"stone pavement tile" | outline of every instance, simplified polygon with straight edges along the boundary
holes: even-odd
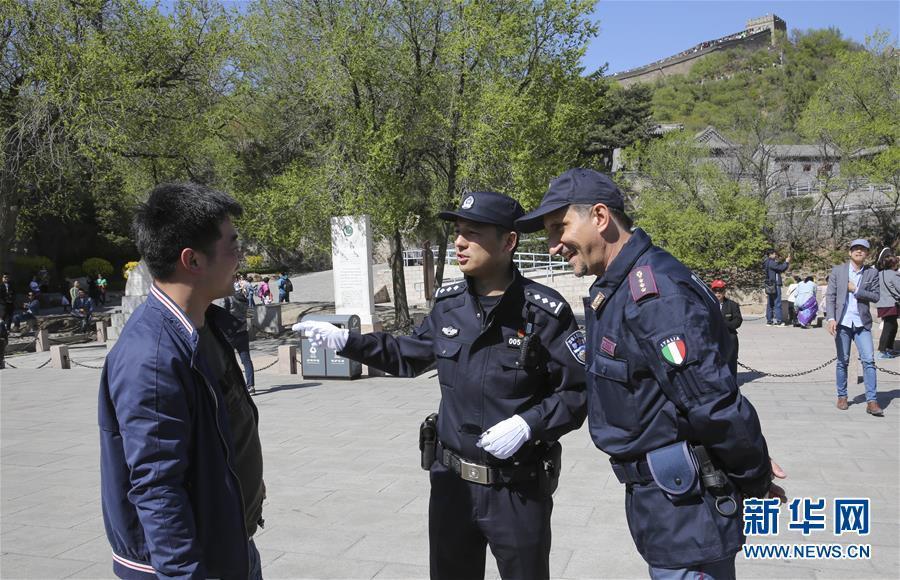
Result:
[[[60,554],[59,558],[85,561],[97,563],[104,563],[108,564],[111,570],[111,548],[105,534],[104,534]]]
[[[99,503],[87,503],[79,505],[75,502],[45,502],[17,512],[9,516],[17,523],[35,526],[44,526],[54,528],[70,528],[86,521],[95,519],[99,508]],[[65,509],[60,509],[60,505],[64,505]]]
[[[331,557],[287,552],[267,565],[263,546],[260,542],[260,549],[262,556],[264,577],[268,580],[286,579],[299,580],[328,580],[367,579],[374,578],[386,564],[380,561],[362,561],[343,558],[337,559]]]
[[[392,563],[388,563],[374,576],[375,580],[398,580],[425,579],[429,577],[430,569],[428,565],[418,566]]]
[[[90,531],[31,526],[20,526],[2,535],[2,548],[4,552],[47,558],[55,557],[64,552],[96,538],[103,533],[102,529]]]
[[[104,564],[96,563],[92,564],[85,568],[75,573],[65,577],[66,578],[88,579],[99,580],[115,579],[112,569],[112,562],[111,557],[107,559],[110,561]]]
[[[60,453],[22,452],[20,449],[15,451],[4,454],[0,457],[0,461],[5,465],[36,467],[47,465],[66,459],[66,455]]]
[[[317,527],[311,529],[304,526],[299,522],[286,520],[271,524],[267,521],[265,532],[258,537],[260,551],[264,548],[293,553],[335,558],[343,561],[345,551],[364,537],[362,533],[348,533],[342,530],[328,529]]]
[[[366,560],[415,565],[428,565],[428,548],[429,542],[427,532],[421,531],[414,533],[373,533],[367,535],[341,555],[341,559],[347,558],[357,560]]]
[[[745,560],[739,555],[736,560],[736,577],[741,578],[763,578],[803,579],[819,577],[816,569],[809,566],[810,561],[775,561],[771,560],[761,561],[751,561]]]
[[[2,573],[4,578],[31,578],[45,580],[49,578],[63,578],[91,566],[89,562],[62,559],[19,554],[6,552],[5,547],[2,559]]]

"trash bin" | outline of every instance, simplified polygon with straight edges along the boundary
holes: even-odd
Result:
[[[301,343],[301,370],[303,378],[345,378],[354,379],[360,377],[362,373],[362,363],[336,355],[336,351],[323,347],[316,347],[306,338],[302,338]],[[303,322],[313,321],[330,323],[341,328],[346,328],[352,333],[361,333],[361,322],[358,315],[328,315],[314,314],[301,317],[298,321]]]

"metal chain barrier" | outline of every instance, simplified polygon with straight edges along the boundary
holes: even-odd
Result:
[[[102,370],[103,366],[102,365],[98,366],[92,365],[85,363],[81,363],[75,360],[70,358],[70,362],[76,366],[93,369]]]
[[[880,372],[886,373],[891,375],[900,376],[900,372],[890,370],[880,367],[876,365],[875,368]]]
[[[42,368],[49,364],[51,361],[52,360],[48,358],[45,362],[36,367],[35,370]]]
[[[266,370],[270,368],[275,365],[278,361],[278,360],[277,356],[274,361],[267,365],[263,367],[261,367],[257,368],[254,364],[254,372]]]
[[[771,373],[758,370],[748,366],[737,360],[737,365],[745,370],[767,376],[779,378],[786,378],[797,377],[809,374],[825,368],[833,363],[837,360],[836,356],[831,359],[811,369],[792,373]]]
[[[10,363],[6,362],[4,363],[6,368],[7,367],[12,369],[16,369],[19,368],[15,366]]]

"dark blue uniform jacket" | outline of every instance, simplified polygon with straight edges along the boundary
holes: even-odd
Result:
[[[534,451],[534,441],[556,441],[564,434],[581,426],[586,416],[585,377],[583,363],[583,333],[579,331],[571,309],[555,291],[525,278],[516,272],[514,280],[497,305],[485,317],[477,298],[463,281],[438,290],[433,310],[411,336],[395,337],[387,333],[351,334],[347,345],[341,354],[397,376],[415,376],[427,370],[436,362],[442,397],[439,413],[438,436],[442,445],[470,460],[483,464],[500,465],[517,460],[529,460]],[[501,461],[474,445],[484,430],[518,413],[531,427],[532,440],[511,458]],[[535,333],[540,336],[542,345],[534,364],[519,366],[519,342],[529,310],[533,312]]]
[[[101,495],[104,523],[112,551],[114,573],[121,578],[208,578],[246,578],[248,573],[248,543],[240,485],[231,463],[234,452],[226,405],[218,385],[213,385],[201,369],[196,354],[198,334],[184,312],[154,285],[145,303],[136,309],[106,360],[101,377],[99,397],[99,417],[101,456]],[[206,316],[214,331],[223,332],[224,328],[238,322],[218,306],[210,306]]]
[[[589,428],[594,444],[617,461],[642,460],[646,453],[679,441],[702,443],[739,492],[749,496],[764,496],[771,480],[770,459],[755,409],[740,393],[727,365],[727,355],[722,348],[727,330],[717,302],[700,279],[671,255],[654,245],[644,231],[637,229],[607,270],[592,286],[586,303]],[[716,512],[710,496],[677,506],[653,483],[627,485],[626,502],[628,521],[638,550],[651,565],[673,569],[732,556],[743,542],[740,514],[727,519]]]

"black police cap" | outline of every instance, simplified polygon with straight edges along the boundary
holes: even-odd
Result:
[[[523,232],[534,232],[543,229],[543,217],[548,214],[572,204],[586,204],[593,205],[601,202],[609,207],[624,210],[624,199],[621,192],[615,183],[606,175],[591,169],[575,168],[567,171],[552,180],[549,188],[543,198],[539,207],[520,218],[516,222],[517,229]]]
[[[452,211],[443,211],[438,214],[439,218],[446,220],[454,220],[460,218],[480,223],[492,224],[501,226],[511,231],[515,229],[515,221],[525,214],[524,210],[515,199],[500,193],[489,191],[468,193],[464,195],[459,209]]]

